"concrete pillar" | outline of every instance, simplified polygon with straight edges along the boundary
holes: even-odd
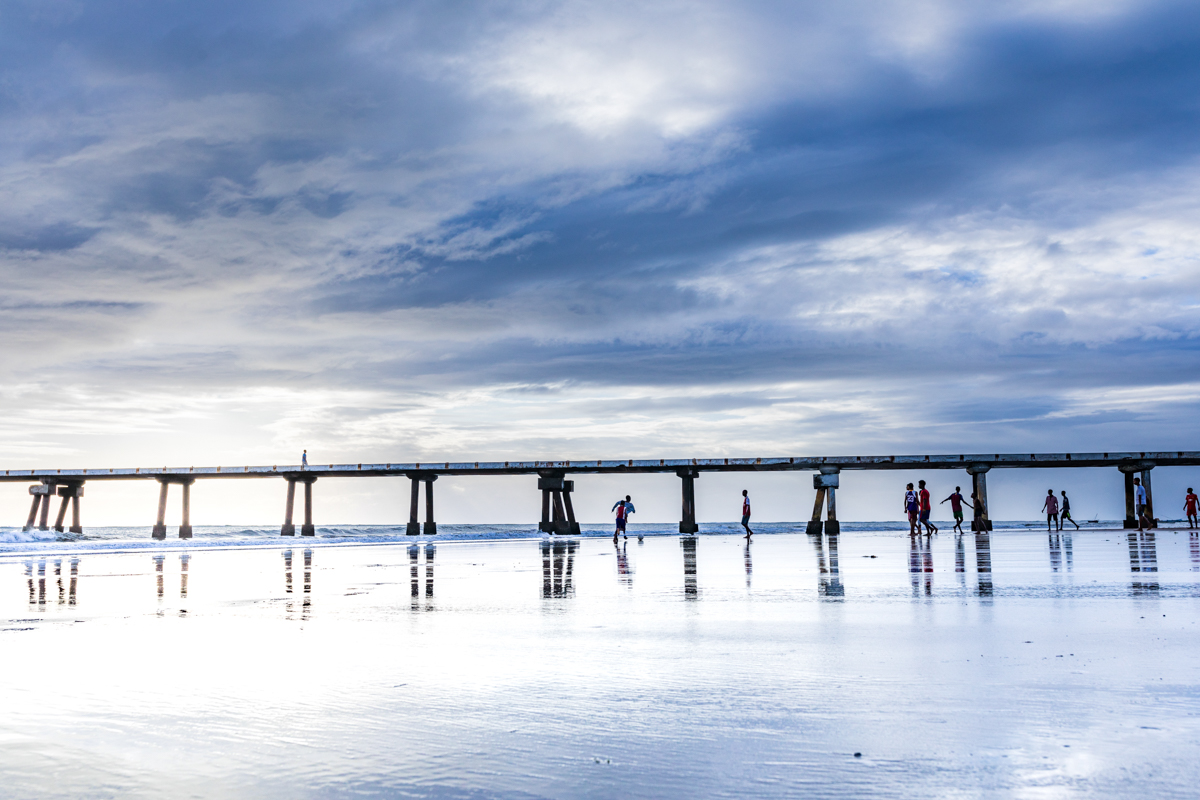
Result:
[[[35,525],[39,508],[43,495],[36,490],[42,489],[42,486],[33,486],[28,490],[32,496],[32,500],[29,514],[25,525],[22,530],[27,531],[31,530]]]
[[[70,497],[66,494],[62,494],[60,489],[61,496],[59,509],[53,529],[57,532],[63,532],[66,513]]]
[[[54,486],[51,484],[44,484],[46,490],[44,498],[42,502],[39,519],[38,529],[44,531],[49,530],[48,517],[51,501],[51,497],[54,492]]]
[[[190,489],[192,481],[182,481],[182,509],[181,524],[179,528],[178,535],[179,539],[188,539],[192,538],[192,527],[190,524]]]
[[[68,531],[74,533],[82,533],[80,514],[80,498],[82,494],[82,486],[78,491],[72,495],[71,499],[72,503],[72,524]]]
[[[555,471],[539,473],[538,489],[543,492],[542,505],[542,519],[539,525],[539,531],[555,534],[569,534],[578,535],[580,531],[579,525],[574,519],[573,506],[568,517],[566,509],[570,506],[569,496],[564,504],[563,496],[573,491],[573,481],[564,480],[564,473]]]
[[[433,482],[437,479],[437,475],[427,475],[424,479],[425,486],[426,506],[426,520],[424,526],[424,535],[436,535],[437,531],[434,515]]]
[[[420,481],[419,475],[409,475],[411,485],[410,506],[410,516],[406,528],[406,535],[420,535],[420,524],[418,518],[418,512]]]
[[[301,531],[301,536],[315,536],[315,528],[312,521],[312,486],[316,479],[315,477],[306,476],[304,480],[304,508],[305,516]]]
[[[292,478],[287,478],[287,485],[288,483],[285,505],[285,519],[281,531],[281,536],[295,536],[295,527],[293,521],[293,517],[295,494],[295,488],[296,480]]]
[[[152,530],[152,538],[160,540],[164,540],[166,535],[165,522],[165,517],[168,495],[169,482],[164,480],[160,480],[160,493],[157,513],[156,522]]]
[[[1136,508],[1134,477],[1139,472],[1144,486],[1149,471],[1154,464],[1140,463],[1123,463],[1118,468],[1124,476],[1125,500],[1125,519],[1122,526],[1126,529],[1139,529]],[[1150,492],[1147,486],[1147,501],[1150,501]]]
[[[824,525],[824,532],[830,535],[838,535],[840,531],[840,524],[837,520],[836,513],[836,490],[840,484],[840,468],[831,466],[821,468],[821,472],[813,476],[813,483],[816,494],[812,517],[807,525],[806,532],[811,535],[819,535],[823,532],[821,518],[822,506],[825,506],[827,519]]]
[[[1140,473],[1141,483],[1145,490],[1146,494],[1146,517],[1149,521],[1150,527],[1154,528],[1158,527],[1158,521],[1154,513],[1153,495],[1151,485],[1151,472],[1152,466],[1143,465],[1143,468]]]
[[[681,520],[679,526],[679,532],[685,534],[693,534],[698,532],[698,526],[696,522],[695,500],[694,479],[700,476],[697,470],[683,469],[676,472],[682,481],[682,507]]]
[[[992,468],[987,464],[971,464],[966,468],[972,479],[972,492],[974,496],[971,502],[973,506],[979,505],[972,521],[972,531],[988,531],[992,530],[987,494],[986,479],[986,473]]]

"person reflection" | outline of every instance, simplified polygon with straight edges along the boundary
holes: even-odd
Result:
[[[56,585],[58,590],[57,599],[57,605],[64,605],[66,602],[66,591],[62,577],[62,559],[57,557],[54,561],[54,573],[56,577]]]
[[[964,591],[966,587],[965,568],[965,548],[963,538],[963,534],[960,533],[955,536],[955,570],[959,585]]]
[[[70,574],[68,594],[68,606],[74,606],[77,604],[77,591],[78,571],[80,559],[74,556],[70,562]]]
[[[1131,585],[1131,593],[1135,595],[1158,593],[1160,587],[1157,577],[1156,535],[1152,528],[1144,531],[1131,531],[1127,534],[1130,562],[1130,569],[1134,576]]]
[[[978,531],[975,535],[976,569],[977,573],[977,594],[982,597],[991,597],[993,593],[993,588],[990,545],[990,534],[985,531]]]
[[[684,589],[685,599],[694,600],[698,598],[697,574],[697,536],[687,536],[680,539],[684,557]]]
[[[1053,533],[1048,535],[1050,564],[1052,573],[1058,573],[1061,571],[1062,563],[1061,541],[1058,535]]]
[[[744,546],[744,564],[746,580],[746,588],[751,589],[752,568],[751,547],[751,542],[747,540]]]
[[[180,586],[180,595],[181,599],[186,599],[188,591],[188,582],[190,554],[180,554],[180,567],[181,571]]]
[[[1190,558],[1192,567],[1192,571],[1200,571],[1200,532],[1192,532],[1190,535]]]
[[[616,560],[618,579],[620,584],[628,587],[632,585],[632,573],[627,554],[627,541],[624,541],[619,544],[614,544],[616,555]]]
[[[35,604],[36,593],[33,575],[33,564],[32,560],[25,560],[25,574],[27,578],[29,597],[28,602],[31,607]]]
[[[573,578],[573,562],[578,546],[578,541],[574,539],[564,540],[542,540],[541,549],[543,564],[543,598],[559,598],[572,597],[574,593]]]
[[[909,565],[913,596],[932,596],[933,578],[932,544],[931,539],[918,536],[910,538]]]

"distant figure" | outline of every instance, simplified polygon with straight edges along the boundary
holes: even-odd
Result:
[[[307,453],[306,448],[302,454],[302,467],[308,466]]]
[[[1185,505],[1184,509],[1188,519],[1189,524],[1189,528],[1195,528],[1198,524],[1197,518],[1198,504],[1200,500],[1194,492],[1192,488],[1188,487],[1185,499]]]
[[[1080,527],[1072,518],[1070,508],[1070,502],[1064,489],[1060,492],[1062,497],[1061,504],[1061,509],[1059,525],[1059,531],[1065,526],[1065,522],[1070,521],[1079,531]]]
[[[751,508],[747,490],[743,490],[742,518],[741,523],[746,531],[746,538],[748,541],[753,533],[748,524],[751,516]]]
[[[918,481],[919,493],[919,520],[925,527],[927,536],[938,532],[938,528],[930,522],[931,507],[930,500],[930,494],[926,487],[926,482],[923,480]]]
[[[1052,489],[1050,489],[1044,503],[1042,511],[1046,513],[1047,517],[1048,531],[1056,529],[1061,530],[1061,525],[1058,518],[1058,501],[1054,494]]]
[[[626,527],[629,514],[635,513],[635,509],[631,502],[631,498],[628,494],[624,500],[619,500],[610,510],[616,510],[616,528],[614,532],[614,542],[617,542],[619,535],[624,535],[627,539]]]
[[[910,536],[916,535],[919,507],[919,498],[917,494],[914,490],[914,486],[911,482],[907,484],[905,495],[904,506],[910,525]]]
[[[1138,530],[1141,532],[1147,509],[1147,494],[1145,488],[1141,485],[1140,478],[1136,477],[1133,480],[1134,488],[1135,512],[1138,522]],[[1146,521],[1146,528],[1152,527],[1149,521]]]
[[[963,519],[962,505],[965,503],[971,508],[971,504],[967,503],[961,494],[961,487],[955,486],[955,492],[940,502],[941,505],[950,500],[952,506],[952,510],[955,521],[954,529],[959,533],[963,533],[961,526]]]
[[[987,530],[984,521],[986,512],[983,501],[979,498],[978,493],[972,492],[971,496],[974,503],[973,508],[974,514],[973,516],[975,521],[973,528],[978,532]]]

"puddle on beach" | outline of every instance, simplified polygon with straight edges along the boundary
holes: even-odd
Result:
[[[1013,532],[916,537],[887,533],[762,535],[750,544],[738,536],[554,539],[335,546],[303,542],[251,549],[160,549],[123,553],[5,554],[0,560],[0,743],[0,797],[554,797],[836,797],[960,795],[1192,796],[1200,774],[1200,666],[1196,607],[1200,589],[1200,537],[1190,531],[1089,530],[1081,533]]]

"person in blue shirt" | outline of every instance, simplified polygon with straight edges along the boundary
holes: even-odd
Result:
[[[631,498],[628,494],[624,500],[619,500],[610,510],[616,510],[616,528],[614,534],[614,543],[618,540],[618,535],[623,535],[627,540],[626,525],[629,514],[635,513],[635,508],[631,502]]]
[[[307,452],[305,448],[302,454],[302,466],[307,466],[308,464],[307,456]]]

